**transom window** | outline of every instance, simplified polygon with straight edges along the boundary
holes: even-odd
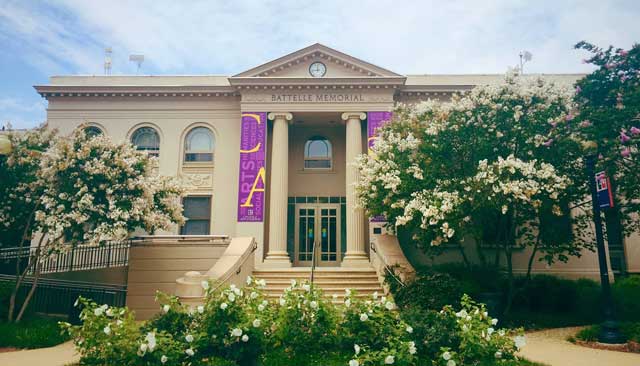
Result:
[[[134,131],[131,137],[131,143],[135,146],[137,150],[146,151],[149,155],[158,157],[159,155],[160,140],[158,132],[154,128],[150,127],[141,127]]]
[[[185,139],[185,156],[184,158],[185,162],[209,162],[213,161],[213,155],[215,144],[213,133],[209,128],[203,127],[194,127],[187,135]]]
[[[88,138],[92,138],[99,135],[102,135],[103,133],[102,129],[96,126],[88,126],[83,129],[83,130],[85,134]]]
[[[185,225],[180,228],[181,235],[209,235],[210,231],[211,211],[211,196],[188,196],[183,198],[183,214],[186,219]]]
[[[304,148],[304,169],[332,169],[332,148],[331,143],[327,138],[319,136],[315,136],[306,141]]]

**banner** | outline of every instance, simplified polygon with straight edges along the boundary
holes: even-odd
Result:
[[[266,112],[242,112],[241,127],[240,158],[239,167],[238,214],[238,222],[262,222],[264,218],[266,174],[265,170],[266,144]]]
[[[381,127],[392,118],[392,112],[367,112],[367,140],[368,152],[370,152],[375,142],[378,137],[377,133],[377,129]],[[378,216],[370,218],[370,222],[384,222],[387,220],[382,216]]]

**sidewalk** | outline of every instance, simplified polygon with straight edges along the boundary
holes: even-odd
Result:
[[[79,362],[79,357],[75,352],[74,347],[72,342],[67,342],[53,347],[0,353],[0,365],[5,366],[63,366],[73,364]]]
[[[519,354],[531,361],[542,363],[551,366],[640,366],[640,354],[601,350],[578,346],[566,341],[567,337],[575,334],[581,327],[571,327],[569,328],[560,328],[527,333],[527,344]]]

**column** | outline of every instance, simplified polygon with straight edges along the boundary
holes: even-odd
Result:
[[[265,259],[265,265],[276,267],[291,267],[291,262],[287,250],[287,210],[288,188],[288,128],[289,124],[292,119],[292,114],[283,112],[269,113],[268,118],[273,121],[272,153],[271,162],[270,194],[269,207],[269,250]]]
[[[369,266],[369,260],[365,250],[365,240],[364,213],[362,208],[356,207],[356,200],[355,185],[359,179],[359,173],[355,163],[356,157],[362,153],[362,138],[361,121],[366,118],[366,114],[361,112],[348,112],[342,114],[342,118],[346,123],[346,229],[347,248],[342,265],[344,267],[360,267]]]

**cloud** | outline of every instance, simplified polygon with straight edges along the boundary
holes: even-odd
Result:
[[[33,127],[45,121],[46,117],[46,101],[43,99],[39,99],[35,102],[27,101],[19,98],[9,97],[0,97],[0,127],[5,126],[10,123],[13,129],[14,128],[20,129]]]
[[[113,74],[134,74],[137,68],[127,60],[130,53],[141,53],[146,56],[141,72],[155,74],[234,74],[313,43],[318,42],[400,73],[499,73],[518,63],[518,53],[525,49],[533,53],[533,60],[526,65],[526,71],[546,73],[588,72],[591,66],[581,64],[582,53],[572,49],[573,44],[583,39],[602,45],[629,46],[640,37],[637,21],[640,17],[640,2],[633,0],[608,1],[506,0],[467,1],[329,0],[314,2],[287,0],[247,1],[206,1],[112,0],[108,1],[60,0],[50,5],[42,2],[9,0],[0,4],[0,46],[14,50],[15,64],[26,62],[45,74],[103,74],[104,47],[113,46]]]

